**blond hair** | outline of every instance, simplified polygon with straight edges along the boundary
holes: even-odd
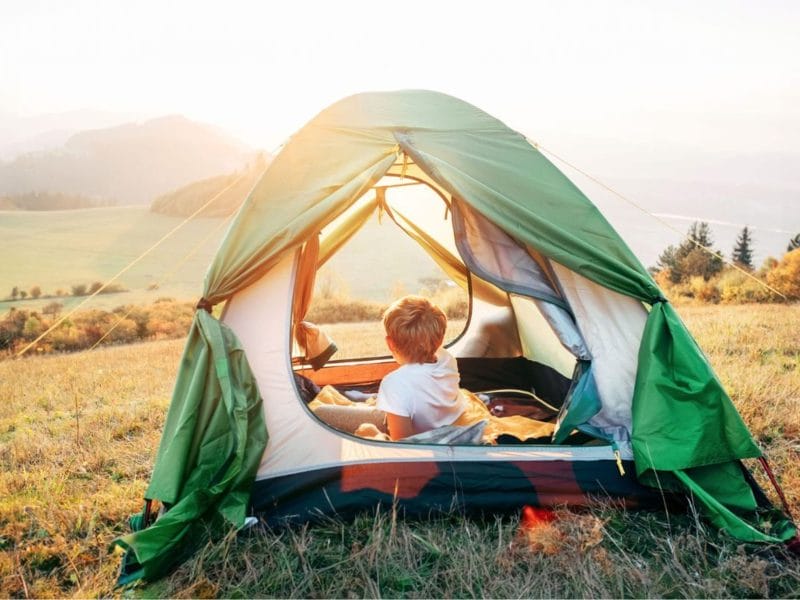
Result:
[[[422,363],[435,362],[435,356],[436,352],[443,342],[447,323],[447,319],[443,311],[424,297],[411,295],[401,298],[390,305],[383,314],[383,324],[387,335],[392,341],[396,347],[397,352],[406,360],[413,363]]]

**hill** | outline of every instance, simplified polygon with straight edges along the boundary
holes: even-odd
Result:
[[[166,215],[187,217],[219,194],[222,194],[199,214],[204,217],[226,217],[232,214],[238,209],[271,161],[271,157],[260,152],[244,169],[227,174],[208,178],[194,182],[160,196],[153,201],[150,208],[152,212]]]
[[[85,130],[107,128],[143,119],[144,115],[88,109],[80,109],[61,112],[40,114],[24,116],[7,113],[0,111],[0,160],[10,161],[23,154],[55,149],[64,145],[71,136]]]
[[[241,168],[252,158],[252,150],[216,128],[178,116],[169,116],[138,123],[131,123],[109,128],[84,131],[73,135],[59,149],[23,154],[10,162],[0,163],[0,195],[12,195],[36,192],[54,192],[112,199],[119,204],[147,204],[155,197],[194,181]]]

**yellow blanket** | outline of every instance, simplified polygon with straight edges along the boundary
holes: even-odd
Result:
[[[540,421],[526,417],[520,416],[498,417],[492,414],[483,402],[472,392],[463,389],[461,390],[467,401],[467,408],[452,425],[469,426],[483,420],[489,421],[483,433],[482,442],[490,444],[495,444],[498,437],[504,434],[509,434],[523,441],[536,438],[551,436],[554,430],[554,424]],[[308,406],[312,409],[323,404],[348,406],[353,405],[364,406],[365,403],[352,402],[334,388],[328,385],[324,387],[313,401]],[[368,399],[366,405],[374,405],[374,399]],[[363,437],[373,437],[373,435],[364,435]]]
[[[536,438],[551,436],[554,430],[554,424],[537,420],[522,416],[497,417],[491,413],[486,405],[472,392],[462,389],[463,394],[467,400],[467,408],[453,424],[468,426],[482,420],[489,420],[483,434],[483,442],[493,444],[500,435],[509,434],[523,441]]]

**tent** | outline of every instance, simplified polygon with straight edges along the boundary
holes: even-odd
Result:
[[[380,502],[393,502],[413,514],[454,505],[467,510],[502,510],[526,504],[585,504],[597,495],[618,497],[632,505],[646,505],[662,495],[691,493],[712,523],[744,541],[780,542],[795,536],[793,524],[780,517],[767,532],[759,520],[771,508],[740,461],[762,455],[698,346],[656,284],[597,207],[526,138],[474,106],[441,93],[417,90],[359,94],[339,101],[320,113],[287,142],[237,213],[206,276],[203,295],[189,333],[143,512],[132,520],[135,532],[115,541],[128,550],[120,582],[159,576],[210,523],[241,526],[251,511],[270,522],[311,519],[320,514],[342,514]],[[548,376],[566,380],[552,441],[506,445],[383,442],[359,438],[323,423],[302,402],[295,375],[301,372],[322,384],[374,382],[392,368],[391,359],[331,363],[315,372],[292,360],[292,334],[308,310],[315,270],[332,255],[376,212],[387,214],[458,284],[467,289],[476,301],[496,305],[511,314],[523,360]],[[452,252],[387,198],[386,177],[426,184],[446,208],[457,248]],[[157,519],[150,503],[157,499],[165,508]],[[573,443],[577,431],[592,443]],[[211,308],[225,303],[219,319]],[[464,340],[482,333],[468,328]]]

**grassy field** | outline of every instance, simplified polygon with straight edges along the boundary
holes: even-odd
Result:
[[[26,291],[37,284],[45,294],[52,294],[60,288],[69,294],[73,285],[87,284],[97,281],[105,283],[162,238],[168,232],[181,223],[183,219],[149,212],[146,207],[116,207],[63,211],[33,212],[32,211],[0,212],[0,234],[4,242],[4,254],[0,269],[0,300],[7,298],[14,286]],[[148,304],[160,297],[167,296],[182,300],[200,297],[205,272],[225,231],[225,222],[221,219],[195,219],[179,230],[118,280],[129,292],[96,297],[92,302],[92,308],[110,309],[125,304]],[[12,306],[37,310],[53,299],[0,302],[0,314]],[[56,299],[70,309],[82,299],[67,297]],[[147,289],[154,283],[162,283],[157,291]]]
[[[453,516],[428,522],[406,522],[389,512],[367,514],[350,524],[333,522],[313,527],[229,537],[206,546],[168,578],[127,592],[113,590],[119,556],[108,552],[109,541],[126,530],[126,517],[138,510],[149,476],[182,347],[181,340],[100,349],[91,353],[35,357],[0,364],[0,597],[79,597],[121,595],[139,597],[680,597],[800,597],[800,561],[786,557],[781,549],[742,545],[703,524],[691,513],[628,512],[610,505],[579,513],[561,509],[556,523],[530,534],[521,534],[515,517],[468,520]],[[777,472],[795,516],[800,510],[800,306],[685,307],[681,312]]]
[[[0,237],[4,242],[3,259],[0,263],[0,316],[13,306],[22,309],[37,310],[56,299],[70,309],[83,299],[69,296],[73,285],[106,283],[185,219],[150,212],[146,207],[113,207],[62,211],[0,211]],[[198,218],[189,222],[121,276],[118,281],[128,292],[97,296],[92,300],[91,307],[109,310],[124,304],[148,305],[162,296],[182,300],[198,299],[202,291],[205,274],[227,228],[228,220],[217,218]],[[339,288],[355,297],[384,302],[390,299],[387,293],[395,287],[416,294],[420,286],[419,278],[438,274],[436,268],[419,247],[386,218],[379,224],[376,219],[353,238],[345,250],[334,256],[321,272],[320,279],[329,278]],[[47,296],[60,289],[69,295],[63,297],[9,301],[13,287],[26,291],[38,285]]]

